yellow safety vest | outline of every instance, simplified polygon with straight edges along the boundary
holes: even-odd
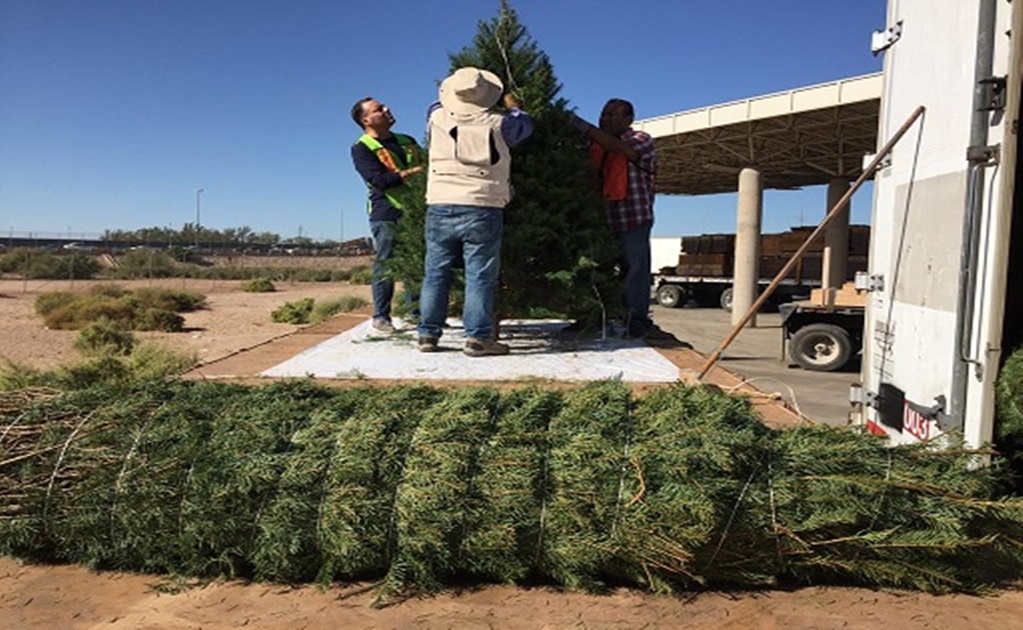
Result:
[[[399,157],[385,147],[375,138],[367,134],[363,134],[356,143],[361,143],[372,151],[388,171],[398,173],[401,169],[399,165]],[[393,134],[404,152],[404,161],[407,167],[413,167],[419,165],[422,160],[421,149],[412,137],[402,134]],[[388,189],[382,191],[393,207],[400,210],[405,209],[405,198],[408,193],[408,187],[403,184],[400,186]],[[368,207],[368,211],[372,209]]]

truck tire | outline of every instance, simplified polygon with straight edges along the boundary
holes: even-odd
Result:
[[[723,290],[720,295],[719,300],[720,307],[725,310],[730,312],[732,310],[733,294],[733,289],[730,287]]]
[[[789,352],[793,360],[804,369],[814,371],[833,371],[842,368],[851,358],[853,351],[850,335],[844,328],[831,324],[815,323],[799,328],[792,336],[789,342]]]
[[[676,285],[668,284],[663,284],[656,290],[656,299],[658,304],[667,308],[675,308],[683,305],[686,297],[684,289]]]

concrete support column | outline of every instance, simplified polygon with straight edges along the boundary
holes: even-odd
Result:
[[[828,226],[825,231],[824,238],[824,247],[822,257],[822,287],[826,289],[839,289],[846,280],[849,254],[850,212],[851,206],[851,200]],[[827,191],[827,207],[826,212],[830,211],[850,188],[850,182],[843,178],[835,178],[829,183]]]
[[[758,287],[763,196],[763,177],[761,172],[754,168],[744,168],[739,175],[737,216],[731,321],[734,326],[739,322],[758,296]],[[756,316],[747,323],[751,327],[756,327]]]

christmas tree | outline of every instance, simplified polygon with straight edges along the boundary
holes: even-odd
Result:
[[[598,326],[603,318],[616,316],[620,310],[620,290],[613,276],[618,249],[607,225],[602,200],[596,190],[584,139],[569,121],[568,101],[558,96],[561,89],[548,56],[538,46],[505,0],[496,18],[481,22],[471,45],[450,56],[451,70],[468,66],[488,70],[502,78],[506,91],[516,95],[535,122],[534,134],[512,150],[512,184],[515,196],[504,211],[505,227],[502,245],[500,288],[495,297],[497,317],[563,317]],[[425,201],[417,194],[418,202],[407,208],[399,227],[400,248],[390,267],[394,278],[406,279],[410,293],[418,294],[418,283],[423,277]],[[451,295],[458,301],[460,283],[456,278]]]

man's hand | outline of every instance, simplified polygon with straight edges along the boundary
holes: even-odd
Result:
[[[510,93],[505,93],[503,96],[503,103],[506,108],[511,109],[522,109],[522,103],[517,97]]]
[[[399,171],[399,175],[404,179],[410,176],[420,173],[424,170],[424,166],[418,165],[405,170]]]

